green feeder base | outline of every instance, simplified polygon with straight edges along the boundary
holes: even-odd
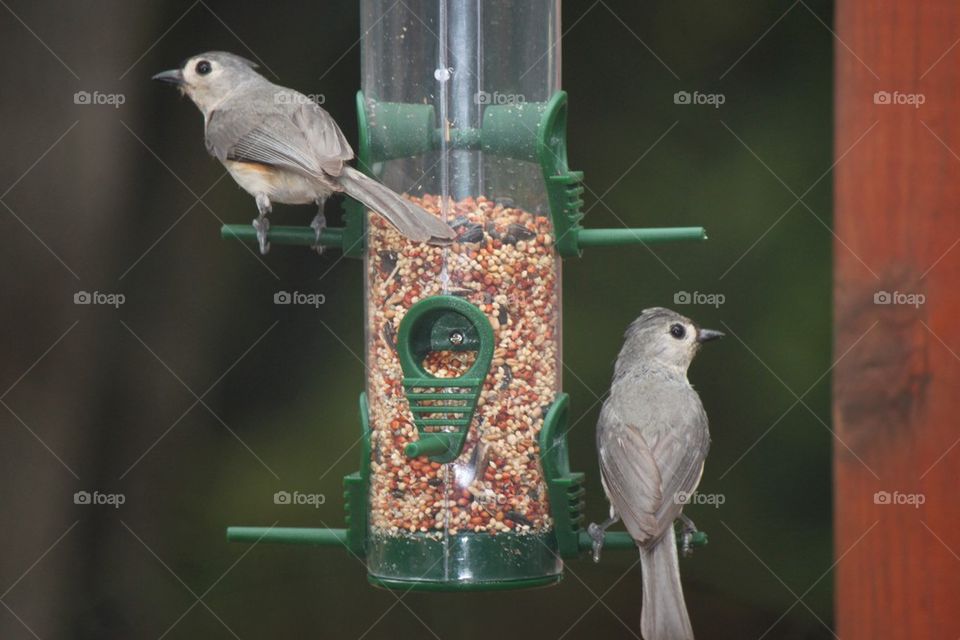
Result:
[[[551,534],[529,534],[499,533],[495,535],[470,533],[463,533],[442,538],[435,534],[416,533],[394,536],[370,535],[367,562],[370,583],[381,587],[406,590],[451,591],[502,590],[547,586],[559,582],[562,577],[562,562],[555,552],[555,542]]]
[[[407,580],[380,578],[368,573],[368,582],[372,585],[380,588],[403,591],[461,592],[529,589],[553,586],[562,580],[562,574],[540,578],[518,579],[501,581],[448,583],[442,582],[420,582]]]

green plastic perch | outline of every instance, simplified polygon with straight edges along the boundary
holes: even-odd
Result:
[[[624,531],[607,531],[604,535],[604,549],[612,549],[616,550],[635,549],[637,545],[628,532]],[[701,547],[706,546],[708,539],[707,534],[701,530],[693,533],[691,541],[691,546],[696,547]],[[582,551],[591,551],[593,540],[586,531],[579,531],[579,546]],[[678,544],[680,544],[680,538],[678,534]]]
[[[267,234],[269,242],[280,245],[313,246],[317,243],[316,232],[311,227],[295,226],[271,226]],[[226,224],[221,227],[221,238],[234,238],[251,243],[257,243],[256,232],[252,225],[238,224]],[[320,234],[320,244],[325,247],[343,248],[343,229],[327,227]]]
[[[435,437],[430,437],[434,434],[426,434],[421,436],[418,440],[408,443],[404,449],[405,455],[409,458],[415,458],[421,456],[441,456],[454,455],[458,453],[457,451],[451,451],[448,440]]]
[[[580,229],[578,233],[578,243],[580,247],[609,246],[614,246],[634,244],[654,244],[677,241],[690,240],[706,240],[707,236],[704,227],[674,227],[672,228],[644,228],[640,229],[620,228],[592,229],[588,228]]]
[[[231,542],[258,543],[258,542],[292,544],[332,546],[339,545],[347,546],[347,529],[335,529],[288,527],[255,527],[235,526],[227,528],[227,540]]]
[[[669,227],[667,228],[634,228],[582,229],[577,230],[577,245],[582,248],[587,247],[614,246],[644,244],[656,244],[677,241],[697,240],[707,240],[706,230],[702,227]],[[316,245],[316,234],[312,228],[299,226],[272,226],[268,232],[268,239],[271,243],[281,245],[312,246]],[[221,229],[221,237],[226,238],[235,238],[251,243],[256,243],[256,233],[251,225],[237,224],[226,224]],[[343,249],[344,229],[328,227],[321,232],[320,241],[321,246]]]
[[[300,528],[296,527],[246,527],[238,526],[227,528],[227,540],[231,542],[252,543],[264,542],[269,543],[294,544],[326,546],[348,546],[347,529]],[[637,545],[626,531],[607,531],[605,535],[604,548],[612,550],[634,549]],[[592,539],[584,530],[579,533],[579,545],[581,550],[588,551],[592,549]],[[697,532],[693,535],[692,546],[701,547],[707,545],[707,535],[703,532]]]

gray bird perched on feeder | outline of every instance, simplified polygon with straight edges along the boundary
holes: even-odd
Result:
[[[610,395],[603,405],[597,429],[597,443],[603,487],[611,506],[609,519],[600,525],[593,523],[587,529],[594,542],[594,561],[598,560],[606,528],[621,519],[640,549],[643,590],[641,629],[644,640],[692,640],[693,634],[683,597],[673,523],[677,518],[684,522],[682,541],[685,554],[689,553],[692,534],[697,531],[692,522],[680,512],[699,482],[709,447],[708,419],[698,395],[687,379],[687,370],[702,343],[724,336],[721,332],[699,327],[689,319],[665,308],[646,309],[629,327],[616,364]]]
[[[204,115],[206,145],[209,152],[222,162],[236,182],[256,199],[259,215],[254,221],[261,252],[266,253],[271,203],[300,204],[317,203],[319,210],[311,225],[317,233],[318,249],[320,234],[326,225],[323,209],[324,200],[333,192],[343,192],[382,216],[403,235],[415,241],[444,244],[455,238],[455,233],[447,224],[363,173],[345,164],[355,155],[333,118],[321,107],[301,93],[272,83],[255,71],[256,63],[228,52],[208,52],[187,59],[182,67],[154,75],[153,79],[174,84],[195,103]]]

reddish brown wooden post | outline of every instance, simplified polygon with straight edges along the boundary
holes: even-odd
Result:
[[[960,4],[955,0],[910,1],[840,0],[837,8],[835,172],[835,358],[842,358],[834,371],[835,470],[835,530],[837,633],[844,640],[960,638],[960,345],[960,43]],[[875,304],[876,292],[925,295],[924,304]],[[923,494],[924,505],[881,503],[909,499],[909,494]]]

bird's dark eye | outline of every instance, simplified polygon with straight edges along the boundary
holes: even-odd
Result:
[[[200,75],[205,75],[210,73],[212,69],[212,66],[210,62],[205,60],[202,60],[197,63],[195,68],[196,72]]]
[[[670,328],[670,333],[674,338],[679,339],[683,339],[686,333],[684,326],[680,324],[673,324]]]

